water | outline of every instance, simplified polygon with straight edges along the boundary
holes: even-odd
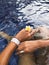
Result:
[[[0,31],[3,31],[12,36],[19,32],[19,31],[27,25],[29,25],[33,27],[33,28],[37,28],[39,26],[43,26],[44,25],[49,26],[49,0],[0,0]],[[0,52],[6,47],[7,43],[8,42],[4,43],[3,42],[5,41],[3,40],[7,41],[6,40],[2,38],[0,37],[1,38],[0,41],[2,44],[1,43],[0,46]],[[16,63],[17,59],[14,57],[18,57],[14,54],[12,56],[13,59],[14,60],[10,59],[11,61],[10,60],[9,65],[14,65],[12,64],[17,65],[17,61]],[[2,45],[2,49],[1,46],[1,44]],[[11,62],[13,61],[13,63]],[[1,40],[2,40],[2,41],[1,42]],[[4,47],[4,48],[3,49],[3,47]]]

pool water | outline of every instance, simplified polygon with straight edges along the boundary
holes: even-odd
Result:
[[[49,0],[0,0],[0,31],[3,31],[8,34],[12,36],[16,34],[23,28],[27,25],[29,25],[33,27],[33,28],[37,28],[39,26],[43,26],[44,25],[49,27]],[[9,65],[17,65],[18,63],[18,56],[15,55],[15,52],[14,52],[9,62]],[[7,40],[1,37],[0,38],[0,52],[5,48],[8,43]]]

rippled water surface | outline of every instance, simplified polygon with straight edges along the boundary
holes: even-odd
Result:
[[[0,0],[0,31],[3,31],[10,35],[12,35],[12,36],[16,34],[17,32],[18,34],[18,30],[19,31],[27,25],[31,25],[33,28],[37,28],[36,27],[44,25],[49,26],[49,0]],[[0,50],[1,51],[4,49],[7,44],[6,40],[0,37],[0,43],[2,42],[2,44],[0,44]],[[9,61],[9,65],[16,65],[18,63],[16,61],[18,60],[14,57],[18,57],[14,55],[16,54],[13,54],[13,55],[10,62]],[[13,57],[13,61],[12,59]],[[11,62],[12,61],[14,62]],[[15,63],[16,64],[14,64],[14,63]]]

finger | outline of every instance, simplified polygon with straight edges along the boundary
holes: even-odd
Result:
[[[22,43],[18,46],[17,51],[20,51],[24,49],[25,48],[24,43],[25,42]]]
[[[23,50],[22,50],[16,53],[18,55],[24,54],[25,52],[25,54],[28,53],[33,53],[31,52],[26,49],[25,49]]]
[[[38,29],[33,29],[31,33],[29,34],[32,35],[39,31]]]
[[[18,55],[20,55],[26,53],[30,53],[25,49],[23,50],[22,50],[16,53]]]
[[[18,55],[25,53],[25,51],[23,50],[16,53]]]
[[[21,31],[29,32],[28,31],[28,30],[22,29]]]
[[[22,50],[17,52],[16,54],[21,55],[19,54],[29,53],[33,53],[31,52],[26,48]]]

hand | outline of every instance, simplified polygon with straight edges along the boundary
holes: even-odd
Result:
[[[17,50],[17,54],[22,54],[19,52],[24,51],[23,53],[31,53],[35,50],[40,47],[38,41],[24,41],[26,42],[22,42],[18,47]]]
[[[21,42],[27,40],[27,39],[31,39],[34,34],[38,31],[38,29],[34,29],[30,31],[28,31],[24,29],[22,29],[15,37],[21,41]]]

